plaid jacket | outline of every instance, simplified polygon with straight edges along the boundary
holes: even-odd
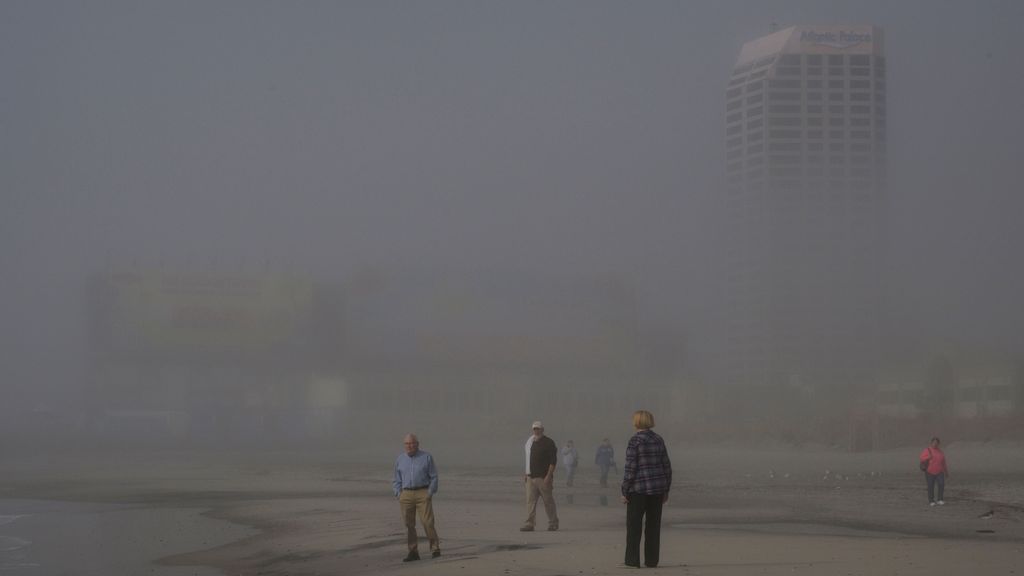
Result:
[[[621,489],[623,496],[631,494],[655,495],[668,493],[671,486],[672,474],[671,463],[663,440],[659,435],[648,429],[638,431],[630,440],[626,450],[624,474]]]

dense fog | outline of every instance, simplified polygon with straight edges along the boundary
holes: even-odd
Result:
[[[1024,330],[1020,138],[1024,131],[1019,2],[977,2],[556,2],[0,2],[0,416],[5,450],[23,446],[344,446],[354,451],[380,441],[396,452],[405,432],[471,450],[495,441],[515,459],[534,419],[542,419],[558,442],[572,438],[589,452],[602,437],[626,438],[633,409],[650,408],[667,438],[678,441],[823,443],[856,449],[881,448],[938,428],[966,438],[1016,433],[1010,415],[1024,403]],[[873,24],[885,30],[888,91],[887,187],[881,202],[884,231],[878,277],[876,355],[858,380],[842,387],[803,378],[749,389],[728,381],[726,253],[737,231],[724,202],[726,87],[742,45],[780,26],[817,23]],[[913,383],[927,396],[906,419],[877,409],[894,383]],[[962,390],[998,387],[1002,412],[966,411],[959,403],[982,400]]]

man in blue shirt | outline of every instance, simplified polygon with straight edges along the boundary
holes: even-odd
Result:
[[[408,434],[404,440],[405,452],[398,456],[395,466],[393,484],[394,495],[398,498],[404,523],[407,529],[408,555],[402,560],[406,562],[419,560],[416,521],[417,514],[426,532],[432,552],[432,557],[436,558],[441,555],[438,536],[435,529],[432,505],[432,497],[438,490],[438,475],[432,456],[428,453],[419,449],[419,442],[416,435]]]

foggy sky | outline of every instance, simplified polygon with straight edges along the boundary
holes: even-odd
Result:
[[[89,274],[108,266],[260,269],[264,264],[339,280],[361,266],[423,271],[514,269],[546,274],[620,277],[637,288],[650,318],[683,324],[697,359],[705,351],[723,316],[715,298],[727,229],[722,210],[724,88],[742,43],[767,32],[770,23],[870,23],[885,28],[889,79],[889,320],[901,348],[965,346],[1019,353],[1024,348],[1021,255],[1024,240],[1021,153],[1024,46],[1018,41],[1024,6],[1015,1],[483,2],[28,2],[0,2],[0,364],[3,389],[59,388],[81,369],[83,286]]]

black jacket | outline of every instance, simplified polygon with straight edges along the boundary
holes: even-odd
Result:
[[[546,476],[550,466],[555,466],[557,462],[557,447],[554,441],[546,436],[542,437],[534,441],[531,446],[530,457],[530,478],[542,478]]]

